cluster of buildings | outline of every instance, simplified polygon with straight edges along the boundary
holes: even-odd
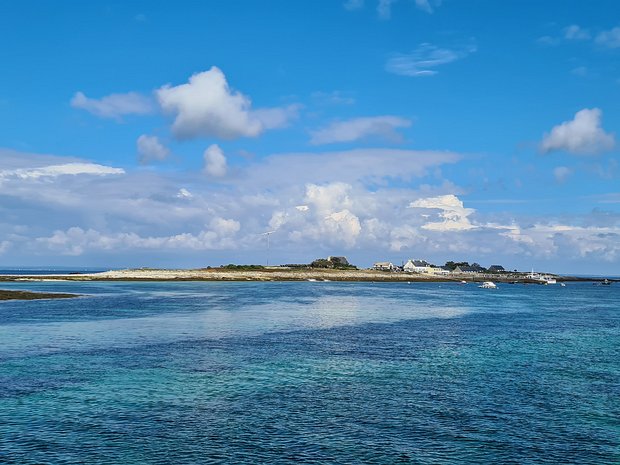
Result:
[[[487,269],[475,263],[471,265],[458,264],[454,267],[446,266],[436,266],[424,260],[418,260],[410,259],[400,267],[390,262],[378,262],[373,264],[373,269],[381,271],[403,272],[438,275],[446,275],[452,273],[484,273],[488,272],[495,273],[506,271],[502,265],[493,265]]]

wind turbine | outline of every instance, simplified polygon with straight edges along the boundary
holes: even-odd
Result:
[[[275,232],[276,232],[276,230],[272,230],[272,231],[265,232],[260,235],[265,236],[266,236],[267,240],[267,266],[269,266],[269,260],[270,242],[270,235]]]

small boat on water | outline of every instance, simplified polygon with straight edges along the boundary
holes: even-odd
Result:
[[[478,286],[479,288],[490,289],[496,289],[497,287],[495,283],[488,281],[484,282],[483,283],[483,284]]]
[[[611,285],[611,281],[610,281],[606,278],[599,284],[604,285]]]
[[[526,278],[537,282],[541,284],[547,285],[552,284],[556,284],[557,282],[556,278],[550,275],[541,274],[539,273],[535,273],[533,269],[532,268],[532,272],[526,276]]]
[[[463,280],[462,281],[461,279],[460,284],[467,284],[467,281]]]
[[[561,287],[566,287],[566,284],[562,282],[560,284]]]
[[[308,282],[315,282],[318,280],[311,278],[307,279]]]

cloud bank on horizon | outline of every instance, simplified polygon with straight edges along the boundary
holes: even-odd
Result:
[[[287,41],[279,41],[285,26],[274,17],[260,35],[253,25],[237,26],[233,13],[255,17],[254,5],[239,13],[224,5],[194,13],[212,25],[206,36],[221,39],[221,51],[204,51],[188,16],[156,5],[148,13],[131,11],[132,6],[114,6],[112,22],[142,16],[122,34],[128,57],[110,56],[112,46],[87,39],[79,46],[92,48],[83,66],[70,61],[73,45],[58,37],[49,52],[57,60],[42,100],[18,72],[28,65],[16,55],[8,57],[14,68],[4,76],[6,93],[0,92],[0,115],[15,115],[3,131],[5,148],[0,149],[0,260],[10,265],[199,266],[228,262],[257,263],[265,262],[265,231],[272,231],[272,259],[285,263],[306,262],[323,255],[347,255],[362,266],[386,259],[470,260],[516,268],[540,267],[556,271],[611,273],[620,266],[620,170],[615,133],[620,116],[612,102],[620,93],[615,42],[618,28],[601,15],[599,24],[578,24],[580,4],[567,2],[575,21],[551,26],[533,13],[526,27],[515,22],[494,30],[461,6],[434,1],[348,1],[332,6],[299,5],[303,13],[285,10]],[[40,46],[46,28],[101,14],[89,5],[61,12],[50,26],[33,20],[43,30],[21,46]],[[350,38],[345,45],[324,34],[303,32],[301,25],[314,19]],[[504,50],[494,41],[502,31],[514,44],[510,60],[496,60]],[[184,54],[167,56],[145,46],[140,34],[162,48],[183,46]],[[92,66],[98,59],[117,60],[116,68],[95,75]],[[364,43],[367,30],[380,32],[372,50]],[[163,33],[185,21],[189,25],[173,39]],[[106,23],[94,21],[93,37],[105,33]],[[251,41],[226,41],[237,33]],[[413,18],[421,26],[413,31],[407,26]],[[527,72],[536,85],[519,80]],[[59,43],[69,49],[66,56],[57,47]],[[162,33],[173,43],[158,42]],[[46,111],[34,111],[35,100]],[[15,6],[15,19],[25,13]],[[508,8],[524,8],[508,1]],[[122,69],[135,69],[130,77]]]

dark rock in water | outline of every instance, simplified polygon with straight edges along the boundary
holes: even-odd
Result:
[[[24,291],[0,290],[0,300],[26,300],[47,299],[68,298],[72,298],[80,296],[76,294],[52,293],[44,293]]]

